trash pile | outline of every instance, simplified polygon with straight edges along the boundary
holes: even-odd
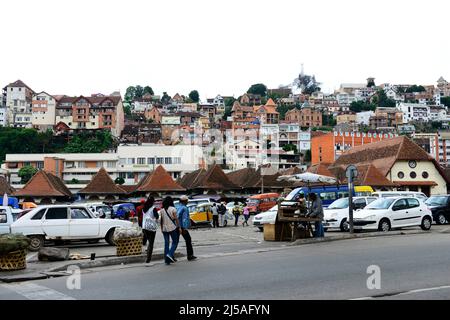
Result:
[[[30,244],[30,239],[27,237],[21,234],[2,234],[4,235],[0,235],[0,255],[5,255],[9,253],[25,249],[27,249]]]

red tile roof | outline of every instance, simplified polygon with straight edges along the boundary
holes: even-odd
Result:
[[[87,194],[112,195],[116,195],[127,194],[127,192],[119,186],[115,184],[112,179],[104,168],[101,168],[98,172],[92,179],[89,184],[78,192],[80,194]]]
[[[6,86],[5,88],[8,87],[25,87],[31,91],[34,92],[33,90],[22,81],[21,80],[17,80],[17,81],[11,83]]]
[[[239,189],[239,187],[232,182],[223,171],[219,165],[212,165],[208,170],[202,169],[197,170],[191,173],[184,175],[179,181],[180,184],[187,189],[223,190]]]
[[[331,165],[330,164],[322,163],[318,163],[320,164],[313,165],[308,168],[307,171],[308,172],[316,174],[321,175],[327,176],[334,177],[334,174],[327,168]]]
[[[23,197],[27,196],[34,197],[72,197],[73,195],[64,183],[60,178],[48,172],[41,170],[36,173],[21,190],[16,191],[14,195]]]
[[[150,172],[140,181],[136,187],[135,191],[142,192],[149,192],[172,191],[185,191],[186,189],[176,182],[172,178],[168,172],[166,171],[162,165],[159,165],[154,171]]]

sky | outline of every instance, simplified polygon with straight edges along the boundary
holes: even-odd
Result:
[[[86,95],[97,93],[109,94],[117,90],[123,94],[129,85],[150,85],[157,95],[165,91],[172,96],[176,93],[187,95],[191,90],[198,90],[202,100],[219,94],[239,97],[254,83],[265,83],[270,89],[289,84],[300,72],[302,63],[306,74],[315,75],[325,92],[331,92],[342,83],[365,83],[368,77],[376,77],[375,83],[435,84],[440,75],[450,81],[450,50],[448,13],[450,6],[446,0],[313,0],[93,0],[16,0],[1,2],[0,7],[0,82],[1,88],[19,78],[36,91],[45,91],[51,94]]]

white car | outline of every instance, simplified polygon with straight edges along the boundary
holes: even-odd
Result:
[[[432,214],[428,206],[416,198],[410,197],[392,197],[388,198],[380,198],[374,201],[361,210],[354,213],[354,230],[377,230],[386,232],[392,229],[406,227],[419,226],[424,230],[428,230],[431,228],[432,220]]]
[[[278,205],[276,205],[267,211],[261,213],[254,216],[253,221],[253,225],[257,227],[263,232],[263,228],[264,224],[275,224],[277,216],[278,210]]]
[[[349,231],[348,217],[349,211],[349,197],[338,199],[332,203],[326,208],[324,208],[324,218],[325,222],[323,224],[324,228],[340,229],[343,232]],[[378,198],[372,197],[353,197],[353,205],[354,211],[362,209],[372,202]]]
[[[110,245],[114,245],[113,235],[116,227],[131,227],[132,223],[128,221],[96,218],[94,214],[89,209],[82,205],[48,205],[46,206],[40,206],[32,210],[16,221],[11,226],[11,233],[21,233],[29,237],[31,241],[29,249],[32,251],[36,251],[43,247],[45,240],[89,240],[92,242],[96,242],[101,239],[105,239]]]

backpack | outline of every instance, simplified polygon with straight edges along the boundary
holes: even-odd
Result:
[[[236,216],[236,214],[240,214],[240,209],[238,207],[234,207],[232,211],[234,215],[235,214]]]

